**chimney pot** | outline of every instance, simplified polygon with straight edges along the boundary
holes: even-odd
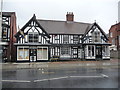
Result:
[[[67,12],[66,19],[66,21],[74,21],[74,16],[73,12]]]

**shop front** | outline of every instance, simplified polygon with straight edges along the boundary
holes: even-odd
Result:
[[[33,62],[45,60],[48,60],[48,46],[17,46],[17,61],[26,61]]]

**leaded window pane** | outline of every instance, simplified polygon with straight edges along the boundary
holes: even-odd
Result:
[[[62,55],[66,54],[70,54],[70,50],[69,47],[62,47],[61,49],[61,53]]]
[[[29,42],[32,42],[30,43],[34,42],[38,42],[38,39],[39,35],[34,33],[35,34],[29,34]]]

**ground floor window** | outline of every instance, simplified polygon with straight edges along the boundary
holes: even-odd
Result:
[[[68,47],[61,47],[61,55],[70,55],[70,48]]]
[[[39,47],[37,50],[37,59],[39,60],[44,59],[48,59],[48,48],[46,47]]]
[[[17,55],[17,59],[20,60],[29,60],[29,48],[25,47],[18,47],[17,52],[18,52]]]
[[[92,45],[88,45],[88,56],[95,56],[95,46]]]
[[[105,56],[109,56],[110,55],[109,46],[102,46],[102,55]]]

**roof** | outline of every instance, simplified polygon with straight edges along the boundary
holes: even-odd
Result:
[[[56,34],[54,33],[59,34],[84,34],[85,32],[92,24],[88,23],[76,22],[72,21],[74,22],[67,21],[63,21],[51,20],[45,20],[37,19],[37,20],[44,29],[50,34]]]

